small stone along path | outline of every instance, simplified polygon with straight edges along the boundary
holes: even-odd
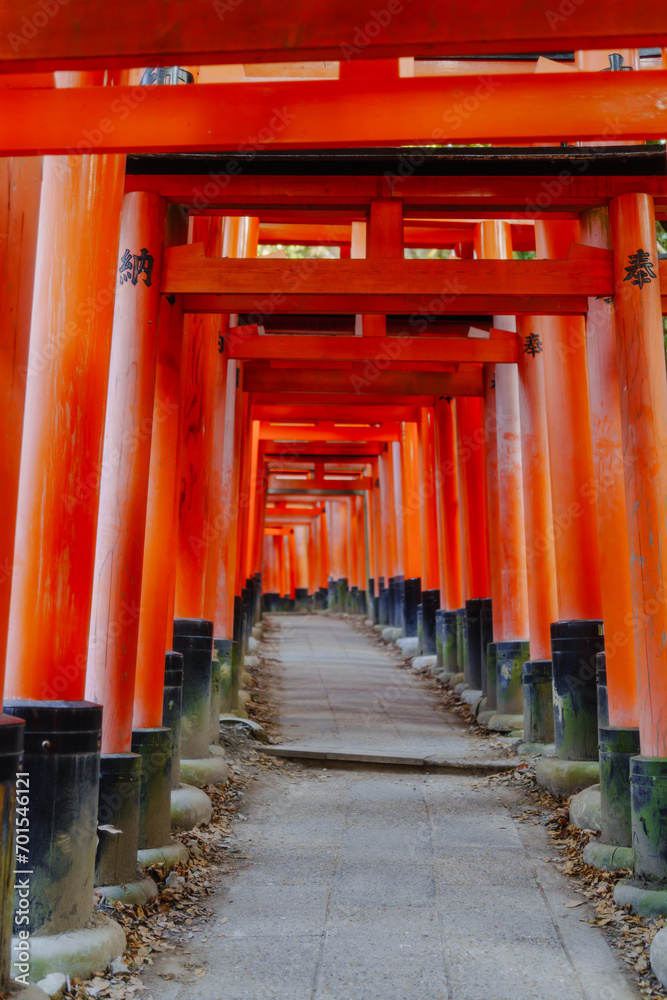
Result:
[[[265,769],[251,785],[235,830],[246,867],[225,877],[210,923],[175,953],[156,955],[153,968],[143,979],[156,1000],[483,1000],[637,1000],[637,994],[599,929],[587,923],[594,911],[547,859],[555,855],[544,826],[513,821],[524,807],[515,789],[468,775],[362,765],[333,771],[321,765]],[[266,695],[278,709],[283,741],[301,745],[445,755],[474,761],[489,753],[455,716],[444,713],[428,683],[400,667],[396,657],[342,619],[319,616],[272,617],[271,668],[275,686]]]

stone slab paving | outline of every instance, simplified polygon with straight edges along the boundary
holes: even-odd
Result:
[[[437,697],[419,676],[401,668],[395,654],[370,641],[344,619],[319,616],[273,616],[271,620],[278,630],[273,633],[272,653],[280,662],[279,681],[275,693],[284,743],[300,747],[402,753],[418,756],[440,755],[447,758],[498,758],[498,752],[489,748],[486,740],[470,738],[458,717],[437,710]]]
[[[246,820],[235,825],[245,868],[227,878],[214,903],[216,912],[205,933],[189,942],[178,954],[158,955],[146,982],[155,1000],[404,1000],[638,1000],[602,933],[587,922],[591,915],[588,904],[571,908],[566,904],[582,900],[546,858],[554,855],[545,828],[513,821],[509,810],[520,802],[514,790],[467,776],[306,768],[298,772],[263,772],[243,803]],[[291,709],[287,692],[306,689],[318,717],[326,695],[333,733],[359,741],[360,735],[347,720],[343,705],[353,705],[337,671],[354,680],[368,717],[374,702],[363,676],[369,671],[383,689],[399,667],[342,621],[315,619],[297,623],[281,641],[282,703],[288,725],[315,740],[318,726],[308,722],[306,707]],[[370,742],[399,738],[407,749],[411,736],[426,742],[454,740],[462,752],[476,743],[436,711],[426,686],[413,677],[405,688],[413,710],[407,723],[396,706],[377,703],[375,723],[369,721],[365,738]],[[306,637],[314,677],[310,682],[301,640]]]

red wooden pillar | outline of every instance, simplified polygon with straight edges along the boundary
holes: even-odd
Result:
[[[9,697],[78,700],[83,698],[93,575],[103,434],[115,290],[118,279],[118,245],[125,162],[124,156],[97,155],[45,156],[39,220],[14,559],[5,694]],[[101,74],[77,74],[79,84],[101,82]]]
[[[183,397],[180,427],[180,460],[179,521],[174,614],[176,618],[204,618],[206,610],[206,578],[208,547],[213,537],[209,518],[213,451],[213,415],[215,396],[218,325],[215,316],[191,314],[185,319],[183,345]],[[205,242],[208,256],[219,257],[222,251],[222,218],[192,218],[192,242]]]
[[[421,538],[421,581],[422,591],[439,589],[439,568],[436,489],[435,480],[435,458],[433,425],[434,417],[432,407],[421,407],[418,425],[418,452]]]
[[[456,406],[457,432],[457,456],[459,479],[461,543],[463,575],[463,600],[488,597],[490,588],[488,542],[486,485],[484,443],[485,434],[483,400],[478,397],[459,397]]]
[[[286,536],[283,534],[277,537],[277,543],[276,547],[278,560],[280,589],[279,592],[280,597],[289,597],[288,569],[286,555]]]
[[[15,157],[0,159],[0,255],[0,296],[3,306],[0,316],[0,408],[2,415],[0,426],[0,467],[2,471],[2,488],[0,492],[0,695],[3,689],[9,615],[21,448],[28,360],[42,172],[42,157]]]
[[[558,616],[549,461],[549,453],[545,391],[545,373],[541,334],[534,318],[520,317],[517,324],[520,339],[519,362],[519,389],[526,551],[528,611],[529,615],[531,656],[533,660],[551,659],[550,625]]]
[[[493,415],[488,407],[485,414],[486,443],[491,456],[487,477],[489,505],[489,525],[494,632],[494,638],[506,640],[525,639],[529,636],[521,448],[518,375],[516,365],[494,365],[492,389],[489,382],[487,398],[494,407]],[[507,222],[488,220],[476,226],[475,243],[478,256],[487,259],[512,259],[511,229]],[[493,319],[496,327],[515,330],[515,317],[497,316]],[[498,637],[495,630],[501,619],[495,606],[499,598],[501,602],[502,629]],[[492,469],[494,446],[497,469],[495,483]],[[494,567],[494,555],[499,563]]]
[[[586,340],[583,318],[545,316],[540,319],[544,357],[551,488],[554,525],[554,543],[559,619],[596,619],[601,617],[600,582],[590,413],[586,361]],[[571,244],[579,241],[579,222],[547,222],[537,221],[535,225],[537,258],[567,259]]]
[[[612,726],[637,726],[637,678],[633,621],[633,605],[621,414],[614,314],[613,305],[603,299],[590,298],[586,325],[588,376],[599,545],[602,613],[604,623],[609,721]],[[582,242],[607,250],[610,246],[608,210],[601,207],[582,216]]]
[[[486,470],[489,542],[490,583],[492,600],[493,634],[495,641],[501,641],[506,638],[503,610],[502,568],[500,534],[498,451],[496,430],[497,426],[496,399],[496,370],[498,366],[494,364],[484,364],[485,422],[487,431],[486,456]]]
[[[404,484],[402,472],[401,449],[400,441],[391,441],[388,446],[392,456],[393,487],[394,497],[394,520],[396,543],[396,557],[395,576],[405,579],[405,562],[404,558],[405,546],[404,536],[405,532],[405,522],[404,513],[405,507]]]
[[[614,265],[616,334],[627,509],[628,514],[633,617],[638,685],[638,709],[642,754],[667,758],[667,730],[664,723],[667,712],[667,677],[664,654],[667,631],[667,397],[660,285],[658,274],[653,199],[647,194],[625,194],[612,199],[609,208]]]
[[[232,503],[236,503],[236,562],[234,566],[231,585],[235,595],[240,596],[247,580],[247,568],[246,564],[249,503],[251,486],[252,442],[252,415],[249,400],[243,392],[241,371],[238,380],[239,384],[234,388],[240,395],[237,449],[233,458],[239,464],[238,493],[232,497]],[[245,258],[255,257],[257,253],[259,226],[259,219],[255,217],[243,217],[239,226],[238,243],[238,256]],[[232,329],[229,337],[239,335]]]
[[[435,404],[435,440],[437,471],[440,554],[440,583],[441,607],[448,610],[457,610],[463,603],[462,582],[458,471],[456,457],[456,401],[452,399],[442,399]]]
[[[294,526],[293,532],[295,551],[295,587],[301,589],[309,590],[309,577],[308,540],[309,530],[308,526],[299,524]]]
[[[297,583],[297,563],[296,546],[294,528],[290,528],[287,535],[288,557],[288,564],[289,568],[288,579],[289,595],[290,599],[294,600]]]
[[[404,574],[406,579],[417,579],[421,572],[420,546],[419,479],[418,435],[417,422],[412,421],[401,424],[401,458],[403,497],[403,539],[404,545],[403,554]]]
[[[147,500],[155,390],[161,263],[165,232],[166,203],[160,196],[147,192],[131,192],[124,197],[121,221],[119,259],[119,286],[116,291],[105,430],[88,653],[86,698],[104,705],[102,753],[122,753],[130,751]]]
[[[325,503],[320,518],[320,587],[327,589],[330,573],[330,555],[328,525],[327,506]]]
[[[395,505],[394,500],[393,455],[389,447],[379,457],[380,498],[382,523],[381,542],[384,556],[383,560],[384,570],[385,586],[389,587],[389,580],[395,576],[396,570],[396,536],[394,518]]]
[[[183,314],[179,296],[172,301],[162,296],[160,303],[155,385],[145,529],[139,624],[136,665],[133,728],[154,728],[162,725],[164,668],[164,652],[172,648],[176,563],[175,556],[178,534],[178,497],[179,481],[181,382],[183,327]],[[186,241],[185,226],[178,208],[167,209],[166,245],[178,245]]]

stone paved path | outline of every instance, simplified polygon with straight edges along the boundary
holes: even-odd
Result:
[[[424,1000],[638,1000],[600,931],[588,924],[589,906],[567,907],[582,898],[546,859],[554,854],[544,827],[513,821],[511,814],[519,802],[515,791],[474,778],[421,773],[312,769],[266,772],[251,788],[243,807],[248,821],[235,824],[242,854],[250,856],[245,869],[226,879],[210,926],[179,955],[159,956],[147,983],[157,1000]],[[456,742],[459,751],[476,743],[435,709],[425,684],[401,671],[390,658],[342,620],[285,619],[279,649],[280,702],[286,737],[316,740],[327,726],[327,739],[373,745]],[[401,708],[383,693],[394,683],[401,692]],[[192,975],[194,965],[206,971],[201,979]],[[160,971],[176,976],[170,982],[159,979]]]
[[[487,740],[470,739],[458,717],[437,711],[437,698],[419,676],[397,667],[397,660],[387,651],[370,641],[343,619],[311,616],[275,616],[272,620],[279,629],[271,652],[279,661],[279,683],[275,692],[284,742],[303,748],[322,747],[441,755],[451,758],[497,758],[499,752],[489,749]]]

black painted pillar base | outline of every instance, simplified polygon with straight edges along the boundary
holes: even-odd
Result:
[[[597,701],[598,719],[599,728],[609,726],[609,714],[607,685],[606,664],[606,656],[605,652],[599,652],[596,656]]]
[[[554,725],[552,665],[550,660],[528,660],[523,665],[523,701],[524,739],[529,742],[535,742],[549,744],[554,742]]]
[[[432,590],[422,591],[422,627],[423,631],[422,648],[423,655],[436,655],[437,649],[436,642],[435,616],[440,604],[440,592],[438,588]]]
[[[396,626],[396,577],[391,577],[388,582],[387,613],[387,624],[392,627]]]
[[[459,672],[467,676],[466,668],[467,660],[466,614],[466,609],[463,607],[456,610],[457,620],[457,652],[458,668]]]
[[[348,609],[348,582],[347,578],[340,578],[337,582],[338,608],[339,612],[346,613]]]
[[[214,647],[220,666],[220,677],[221,681],[220,696],[220,709],[221,713],[229,713],[234,706],[232,694],[232,662],[233,640],[224,638],[214,638]],[[175,761],[172,766],[176,766]]]
[[[388,608],[388,602],[389,592],[385,586],[384,577],[380,577],[378,582],[379,586],[379,595],[378,599],[379,603],[378,624],[383,625],[389,625]]]
[[[467,652],[465,678],[471,689],[481,691],[482,685],[481,640],[481,599],[471,599],[466,601],[466,632]]]
[[[667,814],[667,758],[640,755],[630,758],[630,773],[632,814],[632,845],[634,857],[634,874],[636,878],[658,883],[663,888],[667,883],[667,837],[664,818]]]
[[[100,759],[100,775],[98,805],[98,843],[95,867],[95,886],[102,887],[118,886],[136,881],[138,872],[137,855],[139,844],[140,799],[142,758],[136,753],[119,753],[115,754],[103,754]]]
[[[395,599],[394,622],[396,627],[402,628],[405,635],[405,588],[406,582],[404,576],[400,575],[395,578]]]
[[[261,606],[262,584],[262,573],[256,573],[254,577],[255,580],[254,595],[253,624],[257,624],[261,619]]]
[[[310,613],[312,604],[312,600],[307,588],[296,588],[295,591],[295,605],[294,603],[295,612],[301,614]]]
[[[601,819],[601,842],[607,845],[626,847],[632,847],[632,805],[630,779],[631,758],[641,754],[639,728],[602,726],[599,730],[600,765]]]
[[[572,620],[555,622],[551,626],[551,639],[554,697],[554,712],[556,755],[560,759],[577,760],[598,760],[597,678],[596,661],[597,653],[605,651],[601,620]]]
[[[25,894],[15,893],[14,933],[27,928],[32,936],[41,933],[55,934],[85,928],[92,918],[97,826],[102,706],[86,701],[58,701],[46,702],[14,700],[4,705],[7,713],[25,720],[25,748],[23,767],[27,780],[29,835],[25,844],[17,833],[16,844],[16,880],[22,879],[21,870],[30,871]],[[19,781],[17,793],[23,789]],[[22,916],[28,913],[28,923]]]
[[[418,607],[421,602],[421,578],[410,578],[404,581],[404,615],[405,621],[404,628],[406,637],[414,637],[418,636]]]
[[[204,758],[209,755],[211,715],[211,689],[213,642],[213,623],[205,619],[174,619],[173,646],[174,650],[183,654],[183,688],[181,734],[181,758],[186,759]]]
[[[367,595],[368,617],[374,624],[378,624],[378,601],[375,595],[375,578],[369,578],[368,580]]]
[[[183,654],[174,651],[170,651],[165,654],[165,673],[163,699],[162,725],[172,731],[172,777],[176,779],[172,783],[172,787],[177,788],[180,783],[181,731],[183,684]]]
[[[486,673],[487,661],[487,648],[489,643],[493,642],[493,631],[492,598],[486,598],[481,600],[480,613],[480,634],[482,691],[485,692],[487,685]]]
[[[171,841],[171,788],[172,784],[171,739],[171,731],[165,727],[134,730],[132,734],[132,751],[142,757],[141,778],[139,832],[139,850],[163,847]]]

